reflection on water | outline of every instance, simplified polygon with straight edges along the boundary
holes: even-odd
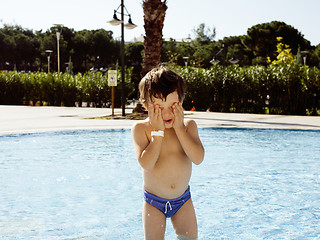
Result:
[[[142,200],[142,185],[141,170],[135,156],[129,130],[104,130],[100,131],[82,131],[0,136],[0,236],[4,239],[144,239],[141,220]],[[259,130],[241,129],[200,129],[199,133],[206,149],[205,161],[200,165],[194,167],[191,183],[191,191],[198,218],[199,232],[199,239],[314,239],[320,236],[320,189],[320,131]],[[174,231],[169,223],[165,239],[174,239]]]

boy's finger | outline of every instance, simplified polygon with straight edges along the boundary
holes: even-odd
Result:
[[[153,104],[150,104],[147,110],[148,110],[149,113],[154,114],[155,108]]]
[[[154,113],[157,118],[158,116],[158,109],[159,109],[158,105],[155,105],[154,109]]]
[[[178,105],[178,109],[183,112],[183,108],[182,103],[179,102]]]
[[[158,119],[162,119],[161,109],[162,108],[158,107],[158,116],[157,114]]]
[[[173,106],[173,107],[175,111],[180,110],[180,106],[179,103],[175,103]]]
[[[173,110],[174,109],[176,108],[178,103],[174,103],[172,106]]]
[[[148,115],[150,119],[154,119],[155,115],[155,109],[153,104],[150,104],[147,110],[148,110]]]
[[[177,116],[182,118],[184,114],[183,108],[181,106],[177,106],[174,110],[174,114]]]

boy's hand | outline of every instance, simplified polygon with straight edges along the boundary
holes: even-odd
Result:
[[[164,122],[162,118],[162,114],[159,105],[150,104],[147,110],[148,110],[148,114],[150,123],[154,130],[160,130],[164,131],[165,127]]]
[[[173,128],[176,129],[184,128],[184,112],[183,110],[182,103],[178,102],[180,103],[175,103],[173,106],[174,120],[173,124]]]

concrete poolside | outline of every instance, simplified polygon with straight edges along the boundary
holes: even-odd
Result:
[[[102,129],[115,129],[130,128],[136,120],[121,120],[91,119],[97,117],[111,115],[111,108],[91,108],[69,107],[43,107],[21,106],[14,106],[0,105],[0,135],[2,135],[54,131],[69,130]],[[320,130],[320,116],[301,116],[279,115],[240,114],[230,113],[204,112],[186,112],[185,118],[191,118],[195,120],[199,127],[236,128],[252,128],[275,129],[290,129],[313,130]],[[122,109],[115,109],[115,114],[120,114]],[[126,113],[131,113],[132,109],[126,109]]]

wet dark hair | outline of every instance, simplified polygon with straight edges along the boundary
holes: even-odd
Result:
[[[186,86],[183,78],[176,73],[164,66],[160,66],[153,69],[145,75],[141,81],[140,80],[139,87],[140,97],[139,99],[142,104],[147,105],[152,101],[152,97],[160,98],[165,101],[167,97],[171,92],[177,91],[180,103],[184,98]]]

